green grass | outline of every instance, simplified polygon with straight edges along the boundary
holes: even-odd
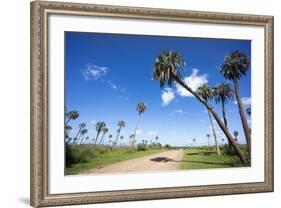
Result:
[[[76,156],[74,157],[80,157],[84,159],[75,163],[65,169],[65,174],[68,175],[72,175],[80,173],[80,172],[94,168],[98,168],[118,162],[122,161],[136,158],[157,153],[168,150],[163,148],[161,149],[149,149],[145,151],[137,151],[133,149],[125,148],[118,148],[114,149],[106,148],[96,148],[84,146],[76,146],[72,147],[72,154]]]
[[[250,163],[244,164],[241,163],[238,157],[232,154],[233,155],[226,154],[226,153],[225,149],[228,147],[221,147],[221,156],[217,155],[214,147],[209,147],[204,148],[197,148],[185,149],[184,154],[184,155],[181,162],[180,163],[180,169],[196,169],[217,168],[238,167],[245,167],[250,166]],[[242,146],[242,150],[247,156],[246,148]]]

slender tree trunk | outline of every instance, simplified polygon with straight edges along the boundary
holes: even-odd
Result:
[[[211,125],[214,138],[216,147],[217,154],[220,155],[220,150],[218,145],[217,138],[213,123],[211,116],[210,111],[207,109],[210,121]]]
[[[251,157],[251,136],[250,132],[246,118],[243,105],[241,101],[240,95],[239,88],[237,80],[234,80],[234,85],[236,97],[239,109],[239,112],[242,123],[243,128],[245,136],[247,143],[249,154],[250,159]]]
[[[105,134],[104,132],[100,140],[99,145],[101,145],[103,141]]]
[[[71,144],[75,144],[78,139],[79,138],[77,138],[80,132],[81,132],[81,128],[79,128],[79,130],[75,137],[73,139],[73,143]],[[76,142],[75,140],[76,137]]]
[[[115,145],[113,146],[117,146],[117,144],[121,130],[121,125],[118,130],[115,142]]]
[[[95,140],[94,145],[96,145],[100,132],[100,127],[97,132],[97,134]],[[93,138],[93,140],[94,140],[94,139]]]
[[[134,135],[132,143],[132,145],[134,145],[134,141],[136,137],[137,130],[139,125],[140,119],[140,112],[138,115],[136,126],[134,131]]]
[[[227,128],[226,128],[221,120],[218,115],[208,103],[207,103],[199,96],[188,86],[185,84],[183,80],[173,73],[172,75],[173,75],[174,80],[196,97],[203,105],[205,105],[212,114],[214,118],[217,122],[221,129],[224,133],[228,140],[232,145],[234,148],[234,149],[241,161],[245,163],[246,161],[246,159],[244,155],[239,146],[240,145],[237,145],[232,136],[229,132]]]
[[[225,104],[223,99],[221,103],[222,103],[222,111],[224,122],[225,127],[228,129],[226,116],[225,109]],[[229,141],[227,139],[229,148],[231,150],[232,147]]]

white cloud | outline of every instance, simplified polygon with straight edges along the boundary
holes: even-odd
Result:
[[[173,112],[175,113],[184,114],[185,112],[184,111],[180,109],[177,109]]]
[[[118,87],[116,85],[109,81],[106,82],[114,89],[117,89]]]
[[[242,97],[241,99],[241,103],[242,102],[244,106],[248,106],[251,105],[251,97]],[[234,100],[234,104],[237,104],[237,99],[235,102]]]
[[[148,130],[147,135],[151,136],[155,136],[159,133],[158,132],[154,131],[149,131]]]
[[[204,84],[208,83],[207,76],[207,74],[198,75],[199,70],[197,69],[192,69],[192,73],[191,75],[184,78],[183,80],[192,90],[196,91],[198,87]],[[177,82],[176,85],[177,92],[180,96],[187,97],[192,97],[193,95],[188,91],[180,85]]]
[[[94,65],[88,64],[88,66],[87,64],[83,70],[82,68],[82,74],[85,80],[97,80],[101,77],[105,75],[106,75],[107,71],[109,68],[107,67]]]
[[[165,88],[167,89],[163,90],[161,97],[162,101],[162,106],[166,106],[167,105],[175,98],[174,91],[170,88]]]
[[[177,132],[174,131],[170,132],[170,134],[175,135],[176,133]]]
[[[90,121],[90,123],[95,125],[97,122],[98,121],[94,119]]]
[[[248,118],[247,122],[250,127],[251,125],[251,120],[249,119]]]
[[[136,135],[142,134],[142,130],[140,129],[136,131]]]

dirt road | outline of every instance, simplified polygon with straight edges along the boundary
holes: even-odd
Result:
[[[181,149],[179,150],[172,150],[147,156],[142,157],[134,159],[123,161],[97,169],[93,169],[85,171],[80,174],[86,174],[107,173],[119,173],[138,172],[153,171],[172,170],[176,170],[183,155],[183,150]]]

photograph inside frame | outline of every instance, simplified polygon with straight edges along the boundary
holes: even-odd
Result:
[[[198,38],[192,37],[182,37],[97,33],[65,32],[65,165],[65,175],[104,174],[109,173],[152,172],[215,168],[226,168],[247,167],[251,166],[251,40]]]

